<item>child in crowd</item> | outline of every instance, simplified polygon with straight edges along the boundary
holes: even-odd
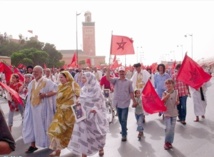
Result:
[[[139,131],[138,135],[139,141],[143,135],[143,129],[144,131],[143,125],[145,116],[144,115],[143,107],[142,106],[141,92],[138,88],[137,91],[136,89],[134,93],[135,95],[135,99],[137,103],[137,105],[136,106],[133,105],[134,108],[135,106],[135,116],[137,121],[137,126],[138,124],[137,128],[138,133]]]
[[[8,98],[11,100],[8,100],[8,104],[10,109],[9,111],[8,118],[8,122],[9,130],[11,131],[13,124],[13,120],[14,114],[16,110],[17,109],[18,109],[21,115],[21,116],[23,120],[24,108],[23,104],[18,104],[20,103],[15,102],[12,96],[8,96]],[[14,73],[13,75],[12,73],[10,80],[9,87],[16,91],[18,94],[20,89],[20,88],[22,85],[21,81],[19,79],[19,75]],[[9,93],[8,95],[10,95]]]
[[[174,139],[174,133],[176,121],[176,116],[177,118],[178,114],[177,106],[179,103],[178,93],[177,90],[174,90],[174,82],[172,79],[168,79],[165,81],[166,91],[164,91],[162,99],[163,100],[165,104],[167,109],[164,113],[164,120],[166,128],[165,129],[165,143],[164,147],[167,151],[168,150],[172,148],[172,144]]]

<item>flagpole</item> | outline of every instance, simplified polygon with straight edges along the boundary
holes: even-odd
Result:
[[[126,54],[125,56],[125,68],[126,66]]]
[[[113,39],[112,41],[113,35],[113,31],[111,31],[111,44],[110,49],[109,60],[109,64],[110,66],[111,53],[112,49],[112,45]]]
[[[82,13],[77,13],[77,10],[76,13],[76,46],[77,60],[77,67],[78,65],[79,60],[78,51],[78,20],[77,22],[78,16]]]

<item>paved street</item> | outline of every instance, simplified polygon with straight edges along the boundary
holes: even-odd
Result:
[[[141,141],[138,141],[136,129],[136,122],[134,114],[134,109],[130,107],[128,123],[128,138],[127,142],[121,142],[120,128],[117,117],[115,118],[114,123],[110,125],[110,131],[107,135],[106,145],[104,149],[105,153],[104,157],[213,157],[214,155],[214,91],[214,79],[211,79],[212,86],[208,88],[207,95],[208,105],[205,119],[204,119],[199,122],[194,122],[195,116],[193,110],[193,106],[192,99],[188,97],[187,114],[187,125],[185,126],[178,122],[177,121],[175,132],[175,139],[173,144],[174,148],[171,150],[167,151],[163,149],[164,141],[164,125],[162,119],[156,114],[146,116],[146,122],[144,128],[145,128],[144,137]],[[47,149],[40,149],[34,153],[29,155],[24,153],[29,146],[29,145],[23,143],[21,134],[22,126],[20,113],[19,115],[18,111],[14,117],[14,125],[12,131],[13,136],[15,139],[17,144],[16,151],[5,157],[47,157],[51,150]],[[1,98],[0,101],[0,105],[4,112],[7,120],[8,110],[8,106],[5,102],[5,100]],[[63,149],[61,156],[64,157],[70,157],[74,156],[68,149]],[[92,157],[98,157],[98,154],[97,154]]]

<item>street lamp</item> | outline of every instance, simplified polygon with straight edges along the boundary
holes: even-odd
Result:
[[[140,47],[137,47],[137,51],[136,55],[137,63],[138,63],[139,54],[142,48],[142,46],[138,46]]]
[[[183,45],[177,45],[177,47],[181,47],[182,49],[182,56],[181,61],[183,58]]]
[[[190,36],[191,38],[191,51],[192,49],[191,56],[193,60],[193,34],[187,34],[183,36],[186,37]]]
[[[77,17],[82,13],[77,13],[76,11],[76,46],[77,60],[77,67],[79,62],[78,58],[79,60],[78,53],[78,20],[77,22],[78,18]]]

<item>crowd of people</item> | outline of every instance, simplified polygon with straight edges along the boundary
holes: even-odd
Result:
[[[113,70],[108,67],[101,69],[94,68],[74,69],[44,69],[38,65],[34,67],[28,66],[22,83],[18,74],[12,74],[8,86],[16,91],[23,100],[22,104],[16,102],[11,95],[7,97],[9,107],[8,122],[6,126],[5,121],[1,120],[0,130],[9,131],[7,141],[0,131],[0,150],[1,154],[7,154],[15,150],[15,143],[11,135],[13,123],[13,116],[14,112],[19,111],[23,120],[22,134],[23,140],[25,144],[30,144],[25,153],[34,153],[39,147],[52,149],[53,151],[49,156],[60,156],[62,149],[67,148],[76,154],[80,154],[84,157],[99,153],[100,157],[104,155],[104,149],[106,141],[106,135],[109,131],[109,125],[106,114],[106,109],[105,100],[103,94],[103,89],[108,89],[113,93],[112,104],[116,110],[121,129],[121,142],[127,141],[127,131],[128,133],[127,123],[130,104],[135,110],[135,115],[137,123],[137,136],[140,140],[144,136],[143,132],[147,114],[143,107],[141,94],[147,82],[151,81],[158,95],[165,105],[167,110],[158,114],[162,116],[165,123],[165,136],[164,149],[171,149],[174,138],[174,133],[176,121],[181,122],[181,124],[186,125],[187,103],[188,96],[193,98],[194,105],[194,109],[196,117],[195,122],[199,122],[199,117],[205,118],[206,104],[206,90],[210,83],[206,83],[198,89],[193,89],[183,82],[179,81],[176,77],[181,65],[179,64],[173,69],[173,73],[169,73],[163,64],[159,64],[155,72],[150,69],[142,69],[141,64],[136,62],[132,69],[127,70],[124,66],[120,66],[117,70]],[[85,117],[78,121],[76,113],[71,108],[76,105],[84,111]],[[3,113],[0,111],[0,119],[3,119]],[[4,81],[3,74],[0,81]],[[7,145],[8,149],[1,149]],[[81,110],[81,115],[84,113]]]

